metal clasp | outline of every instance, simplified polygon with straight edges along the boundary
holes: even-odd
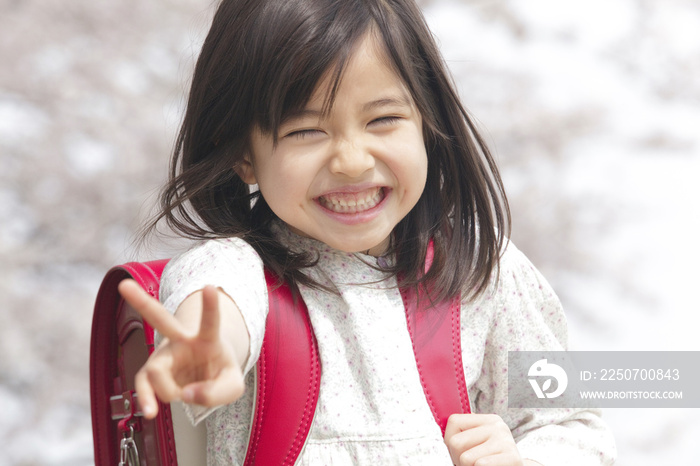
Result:
[[[125,433],[120,445],[120,459],[119,466],[140,466],[140,461],[137,446],[134,440],[134,431],[133,426],[130,426],[129,435]]]

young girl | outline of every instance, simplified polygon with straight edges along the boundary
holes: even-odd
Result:
[[[184,400],[195,423],[207,419],[209,464],[243,464],[253,408],[252,372],[261,348],[268,306],[263,266],[282,277],[306,303],[319,348],[322,371],[319,401],[299,464],[532,465],[611,464],[615,452],[612,437],[596,411],[561,409],[535,410],[507,408],[507,358],[509,350],[561,350],[567,346],[566,324],[558,301],[550,287],[520,252],[506,241],[509,214],[496,165],[460,102],[424,19],[412,0],[222,0],[199,58],[159,217],[184,235],[203,241],[168,264],[162,281],[160,305],[127,280],[119,286],[123,295],[165,338],[137,376],[136,386],[146,418],[157,415],[157,401]],[[433,419],[420,383],[398,287],[424,287],[435,301],[461,296],[461,337],[465,377],[474,414],[454,413],[444,435]],[[429,242],[433,252],[432,265],[424,272]]]

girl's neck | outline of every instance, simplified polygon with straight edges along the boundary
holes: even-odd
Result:
[[[349,253],[358,253],[375,257],[380,257],[384,255],[389,248],[390,238],[387,238],[379,244],[369,249],[361,251],[342,251]],[[320,244],[326,244],[321,241],[306,234],[302,231],[280,220],[280,222],[284,227],[288,231],[293,234],[300,237],[316,241]],[[325,245],[329,247],[331,246]]]
[[[278,219],[277,224],[277,228],[273,228],[273,230],[277,230],[279,235],[280,234],[288,239],[298,238],[304,243],[309,242],[303,247],[312,246],[316,248],[323,247],[338,250],[315,238],[314,238]],[[387,239],[378,245],[369,249],[360,251],[347,251],[339,250],[337,251],[353,254],[360,254],[377,258],[385,255],[389,248],[390,240],[388,237]],[[294,246],[290,244],[286,246],[294,248]]]

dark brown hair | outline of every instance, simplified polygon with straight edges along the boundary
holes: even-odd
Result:
[[[508,232],[510,216],[504,190],[495,163],[459,99],[434,40],[414,0],[222,0],[198,59],[184,118],[173,155],[169,181],[161,194],[161,211],[150,227],[163,219],[178,233],[193,238],[242,237],[256,249],[266,266],[293,285],[318,286],[303,271],[318,259],[310,253],[293,254],[277,241],[269,228],[276,217],[258,191],[253,194],[233,170],[249,150],[249,136],[254,127],[274,136],[286,115],[304,108],[320,80],[329,71],[335,79],[327,103],[332,106],[333,95],[354,45],[369,31],[373,31],[396,73],[403,79],[422,117],[428,158],[427,186],[414,209],[394,228],[390,252],[396,254],[395,265],[387,271],[398,276],[401,287],[427,283],[435,300],[463,294],[474,296],[484,290],[497,267],[503,242]],[[434,261],[428,273],[422,273],[429,239],[434,239]]]

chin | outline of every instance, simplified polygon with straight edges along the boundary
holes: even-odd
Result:
[[[388,241],[384,241],[374,242],[368,242],[364,241],[360,242],[346,242],[341,241],[335,244],[330,246],[338,250],[349,253],[360,253],[374,255],[381,255],[382,251],[386,250],[388,246]],[[379,253],[375,252],[379,251]]]

